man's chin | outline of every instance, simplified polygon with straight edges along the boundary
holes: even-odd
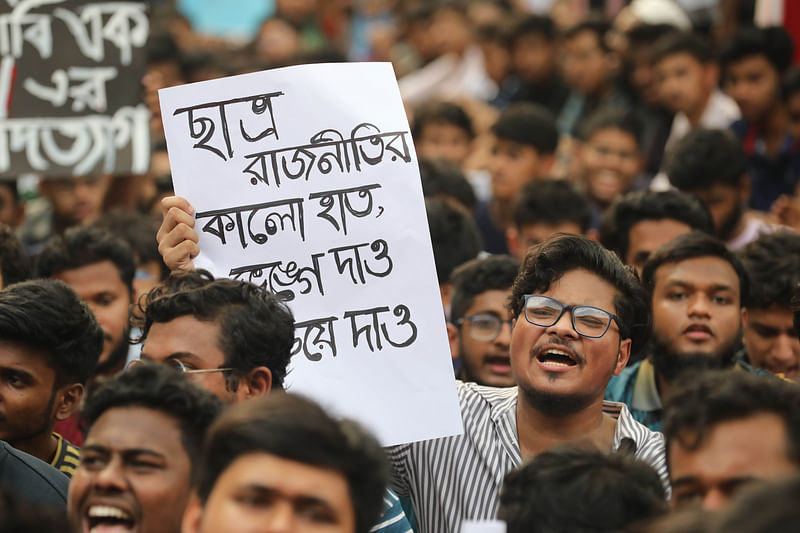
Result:
[[[586,393],[554,390],[544,390],[529,386],[524,387],[520,387],[528,404],[536,410],[548,417],[561,417],[571,415],[579,412],[585,409],[595,401],[595,397]]]

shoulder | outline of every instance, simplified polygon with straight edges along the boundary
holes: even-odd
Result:
[[[66,503],[69,478],[51,466],[38,459],[12,447],[4,441],[0,441],[0,487],[8,487],[25,496],[32,503],[51,506],[65,507]]]
[[[636,363],[623,369],[620,375],[612,376],[606,389],[605,399],[611,401],[628,403],[632,392],[633,384],[635,383],[642,361]]]
[[[461,407],[462,414],[465,418],[470,414],[477,414],[483,412],[487,414],[500,410],[507,409],[516,403],[517,387],[491,387],[479,385],[475,383],[468,383],[457,381],[457,388],[459,403]]]

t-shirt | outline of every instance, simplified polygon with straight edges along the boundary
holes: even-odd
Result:
[[[58,442],[56,452],[54,457],[50,464],[64,474],[71,478],[75,471],[75,469],[78,465],[80,460],[80,448],[74,445],[57,433],[53,433]]]
[[[29,504],[66,509],[69,478],[48,464],[28,454],[14,448],[4,441],[0,441],[0,489],[13,491],[22,500]]]

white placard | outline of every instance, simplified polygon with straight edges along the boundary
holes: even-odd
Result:
[[[159,93],[175,191],[193,204],[202,253],[194,263],[216,275],[251,281],[287,298],[297,322],[295,348],[287,381],[288,390],[311,396],[336,413],[360,420],[386,445],[458,434],[462,428],[415,151],[393,71],[389,63],[349,63],[296,66],[164,89]]]

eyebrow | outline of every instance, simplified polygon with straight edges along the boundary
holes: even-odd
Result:
[[[202,359],[198,355],[191,352],[173,352],[166,357],[163,361],[178,359],[188,359],[197,361]],[[148,354],[142,351],[141,356],[142,359],[146,359],[150,361],[154,361],[154,358]]]
[[[694,290],[698,287],[693,283],[680,280],[673,280],[669,281],[665,284],[665,288],[676,287],[680,287]],[[731,286],[717,283],[718,284],[712,284],[706,288],[712,291],[735,291],[735,288]]]
[[[127,449],[123,449],[121,453],[125,456],[147,455],[162,459],[166,458],[166,455],[151,449],[143,448],[129,448]],[[111,451],[108,447],[95,444],[90,444],[88,445],[84,445],[81,449],[86,452],[104,453],[106,454]]]
[[[36,377],[34,374],[22,369],[16,367],[10,366],[4,366],[0,368],[0,373],[5,374],[15,374],[27,381],[32,382],[36,382]]]
[[[286,498],[295,503],[320,505],[325,507],[333,513],[338,515],[332,505],[326,500],[315,496],[305,495],[301,495],[293,497],[286,495],[281,491],[275,488],[253,482],[245,484],[239,487],[239,490],[256,492],[264,496],[274,496]]]

